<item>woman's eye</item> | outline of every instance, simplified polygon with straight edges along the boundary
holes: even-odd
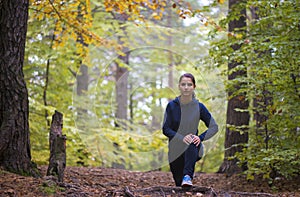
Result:
[[[194,85],[191,83],[182,83],[181,86],[186,86],[190,87]]]

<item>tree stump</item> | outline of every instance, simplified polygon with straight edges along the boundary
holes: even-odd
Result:
[[[66,166],[66,136],[62,134],[63,120],[63,116],[61,112],[55,111],[55,113],[52,117],[52,120],[50,130],[49,144],[50,146],[50,155],[49,164],[47,172],[47,176],[48,176],[52,175],[57,177],[59,182],[63,182],[64,170]]]

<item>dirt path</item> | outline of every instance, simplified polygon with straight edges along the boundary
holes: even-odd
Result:
[[[279,180],[271,187],[265,182],[260,179],[253,181],[246,181],[243,177],[237,176],[227,177],[223,174],[209,173],[196,173],[193,181],[195,186],[189,191],[174,187],[170,172],[150,171],[152,172],[135,172],[117,169],[77,167],[67,167],[65,171],[64,184],[56,184],[53,177],[34,178],[21,176],[10,173],[4,171],[0,171],[0,196],[74,196],[165,196],[222,196],[226,197],[245,196],[300,196],[300,179],[292,181]],[[46,174],[46,167],[40,167],[42,174]]]

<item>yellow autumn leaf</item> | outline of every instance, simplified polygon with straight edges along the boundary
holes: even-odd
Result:
[[[49,13],[53,11],[53,8],[51,7],[45,7],[44,9],[44,13]]]
[[[39,20],[43,20],[44,16],[43,14],[39,14],[36,16],[37,20],[41,21]]]
[[[222,4],[226,1],[224,0],[218,0],[219,3]]]
[[[157,20],[160,20],[161,18],[156,12],[152,14],[151,17]]]
[[[236,34],[236,36],[234,36],[238,39],[240,39],[244,36],[241,34]]]

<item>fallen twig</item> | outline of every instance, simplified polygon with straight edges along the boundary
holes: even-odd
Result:
[[[218,196],[216,192],[215,192],[213,188],[210,188],[210,195],[214,197]]]
[[[125,195],[129,197],[134,197],[134,196],[127,186],[124,188]]]
[[[262,196],[269,197],[274,197],[276,196],[269,193],[263,193],[257,192],[253,193],[249,192],[240,192],[234,191],[230,191],[228,192],[223,192],[228,196],[230,196],[230,194],[236,194],[241,196],[245,195],[243,196],[259,196],[264,197]]]
[[[165,195],[165,193],[161,187],[161,191],[163,195],[163,197],[167,197]]]

